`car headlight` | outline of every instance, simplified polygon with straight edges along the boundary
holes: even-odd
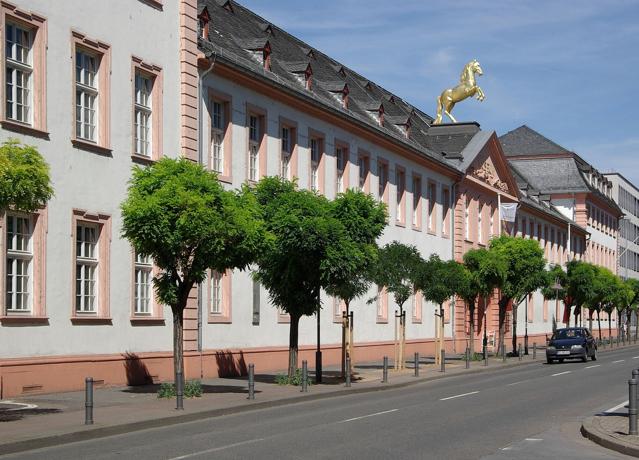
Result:
[[[556,350],[555,346],[548,346],[547,349],[549,351],[556,351]]]
[[[572,345],[571,348],[572,350],[576,350],[584,348],[581,346],[583,345],[576,344],[574,345]]]

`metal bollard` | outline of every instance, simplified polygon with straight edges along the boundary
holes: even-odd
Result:
[[[518,349],[518,360],[521,361],[522,361],[522,346],[523,345],[519,344]]]
[[[389,357],[385,356],[383,358],[383,370],[382,383],[388,383],[388,358]]]
[[[536,354],[537,350],[536,346],[536,342],[534,342],[533,345],[533,360],[536,360]]]
[[[485,349],[484,358],[484,366],[488,366],[488,356],[487,349]]]
[[[347,387],[351,387],[351,379],[350,360],[350,356],[347,355],[345,361],[345,386]]]
[[[184,381],[183,376],[183,372],[177,372],[175,376],[177,381],[175,382],[176,392],[176,410],[184,410],[183,402],[183,398],[184,390],[183,385]]]
[[[307,392],[308,380],[308,370],[307,361],[303,359],[302,364],[302,379],[301,392]]]
[[[629,435],[638,435],[637,424],[637,380],[635,379],[628,380],[629,390],[629,407],[628,411],[629,427]]]
[[[85,380],[85,425],[91,425],[94,423],[93,418],[93,405],[94,407],[93,398],[93,386],[94,382],[92,377],[86,377]]]
[[[254,364],[249,364],[248,373],[248,395],[247,399],[251,400],[255,399],[255,389],[254,368]]]
[[[470,350],[467,346],[465,353],[465,368],[468,369],[470,368]]]
[[[503,344],[501,345],[501,349],[502,361],[505,363],[507,360],[507,358],[505,350],[505,344]]]
[[[445,350],[442,349],[441,352],[441,372],[444,373],[445,371]]]
[[[639,382],[639,369],[633,369],[632,374],[632,379],[633,379]],[[639,409],[639,399],[637,402],[637,406]],[[638,392],[638,399],[639,397],[639,390]]]
[[[420,367],[419,357],[419,353],[415,351],[414,356],[414,375],[415,377],[419,377]]]

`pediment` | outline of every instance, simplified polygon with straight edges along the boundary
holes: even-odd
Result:
[[[467,170],[466,174],[502,192],[515,197],[519,195],[517,185],[508,165],[496,135],[493,134],[483,146],[480,151]]]

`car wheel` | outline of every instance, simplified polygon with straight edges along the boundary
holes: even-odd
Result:
[[[547,358],[547,364],[553,364],[553,360],[551,358]]]
[[[581,358],[582,362],[587,362],[588,358],[588,356],[587,352],[585,352],[583,357]]]
[[[597,360],[597,351],[595,348],[591,357],[592,362]]]
[[[558,363],[563,363],[564,361],[563,357],[562,359],[561,357],[558,361],[560,362]]]

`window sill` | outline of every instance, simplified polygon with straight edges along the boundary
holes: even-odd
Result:
[[[91,316],[81,317],[75,316],[71,318],[72,324],[80,325],[84,324],[95,325],[112,325],[112,317],[105,317]]]
[[[412,228],[412,230],[421,232],[422,230],[422,228],[418,226],[413,225]]]
[[[420,319],[412,318],[412,323],[415,324],[422,324],[422,319]]]
[[[400,221],[396,221],[396,226],[405,228],[406,227],[405,222]]]
[[[290,317],[279,317],[277,322],[279,323],[277,324],[289,324],[290,322]]]
[[[130,319],[131,324],[134,326],[146,326],[165,325],[165,318],[152,317],[132,316]]]
[[[49,325],[49,318],[46,316],[32,316],[16,314],[10,314],[8,315],[0,316],[0,323],[4,325],[10,325],[14,324],[25,325]]]
[[[436,231],[434,230],[429,229],[428,231],[427,229],[427,232],[428,234],[433,236],[437,236]]]
[[[227,184],[232,184],[232,176],[226,175],[218,175],[217,177],[220,182],[229,183]]]
[[[112,150],[109,148],[101,146],[92,142],[79,139],[72,139],[71,142],[73,146],[79,149],[89,151],[101,155],[105,156],[112,157]]]
[[[163,5],[162,1],[158,0],[140,0],[141,2],[146,4],[161,11],[163,10]]]
[[[152,157],[148,157],[143,155],[132,153],[131,158],[133,162],[141,164],[148,165],[155,163],[157,161]]]
[[[376,323],[379,324],[388,324],[388,319],[386,318],[379,318],[379,316],[376,320]]]
[[[231,318],[229,317],[220,315],[216,316],[209,315],[208,319],[208,323],[211,324],[231,324],[232,322]]]
[[[450,234],[446,233],[442,233],[442,238],[449,239],[450,239]]]
[[[49,133],[45,131],[35,128],[34,127],[10,120],[5,119],[0,122],[0,125],[5,129],[23,134],[47,140],[49,140]]]

